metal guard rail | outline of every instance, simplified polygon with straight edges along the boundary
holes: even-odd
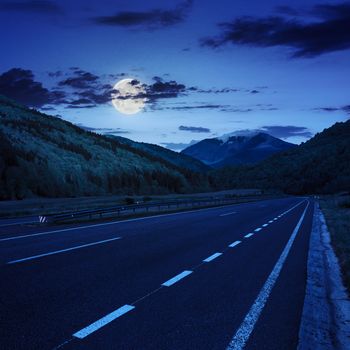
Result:
[[[177,200],[165,202],[156,202],[144,203],[128,205],[123,205],[106,208],[91,210],[84,210],[60,214],[54,215],[45,215],[39,216],[40,223],[57,222],[71,219],[87,217],[91,218],[94,216],[98,215],[101,217],[105,214],[112,214],[116,213],[118,216],[124,212],[131,211],[134,213],[139,209],[143,209],[147,212],[152,208],[156,208],[160,211],[162,207],[166,207],[170,210],[172,206],[176,206],[176,208],[180,208],[180,206],[189,206],[193,207],[198,206],[227,204],[230,203],[235,203],[241,199],[238,197],[234,197],[232,198],[203,198],[195,200],[187,200],[179,201]],[[257,198],[252,196],[251,199],[255,199]]]

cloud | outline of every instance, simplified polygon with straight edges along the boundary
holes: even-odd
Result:
[[[250,17],[241,17],[229,23],[220,23],[221,33],[216,37],[202,38],[201,45],[216,48],[228,44],[246,45],[258,47],[267,47],[282,46],[290,48],[292,52],[292,57],[315,57],[330,52],[341,50],[345,50],[350,48],[350,3],[344,3],[343,4],[327,5],[320,5],[313,7],[309,14],[318,19],[311,21],[302,21],[281,16],[273,16],[260,18]]]
[[[58,82],[59,87],[67,89],[66,92],[70,99],[67,103],[66,108],[93,108],[111,101],[114,93],[116,92],[110,84],[105,82],[102,78],[90,72],[83,70],[78,67],[70,67],[71,72],[69,77]],[[109,81],[113,77],[107,75]]]
[[[63,80],[58,83],[59,86],[68,86],[77,89],[84,89],[89,88],[93,85],[98,82],[99,78],[99,77],[89,72],[81,70],[82,69],[78,69],[74,71],[74,75],[73,76]]]
[[[196,87],[191,87],[187,89],[192,92],[202,93],[215,94],[229,93],[233,92],[237,92],[241,91],[241,89],[233,88],[224,88],[218,89],[214,88],[208,89],[203,89]]]
[[[189,143],[168,143],[164,142],[160,144],[164,146],[170,149],[174,151],[180,151],[198,142],[198,141],[193,140]]]
[[[275,12],[281,14],[289,16],[299,16],[301,14],[300,11],[289,6],[286,5],[276,6]]]
[[[177,110],[184,110],[201,109],[222,109],[230,107],[228,105],[212,104],[203,104],[201,105],[195,105],[179,106],[169,107],[166,109]]]
[[[202,127],[185,126],[181,125],[178,129],[181,131],[187,131],[195,133],[209,133],[211,132],[210,129]]]
[[[102,89],[98,88],[94,89],[90,89],[82,91],[75,93],[83,100],[89,100],[91,104],[92,103],[93,103],[97,105],[105,104],[111,101],[115,90],[110,86],[111,87],[106,87]]]
[[[146,92],[146,98],[150,100],[155,100],[163,98],[176,98],[181,94],[185,94],[186,90],[186,86],[177,82],[173,80],[169,81],[165,81],[158,77],[154,77],[153,80],[156,81],[152,84],[145,86]]]
[[[70,103],[65,106],[66,109],[88,109],[97,107],[97,105],[95,104],[78,104]]]
[[[323,19],[332,20],[337,20],[341,18],[346,19],[350,18],[350,3],[346,2],[342,3],[334,4],[322,4],[316,5],[308,12],[312,15],[316,17],[319,17]]]
[[[48,76],[52,78],[54,78],[61,77],[63,74],[63,72],[59,70],[55,71],[53,71],[47,72]]]
[[[221,112],[234,113],[246,113],[253,112],[258,110],[269,111],[275,111],[279,109],[271,104],[260,104],[254,105],[250,107],[240,107],[231,105],[219,104],[211,104],[201,103],[203,104],[185,105],[170,106],[156,105],[152,105],[152,110],[167,110],[180,111],[203,110],[217,110]]]
[[[39,82],[34,80],[34,75],[32,71],[19,68],[14,68],[0,75],[0,94],[2,94],[21,103],[31,107],[35,107],[39,108],[47,104],[56,104],[63,103],[65,96],[64,92],[57,90],[53,90],[51,91],[46,88]]]
[[[158,76],[154,76],[151,82],[142,84],[138,79],[131,80],[130,84],[139,88],[137,94],[123,94],[117,95],[117,90],[111,85],[111,81],[115,81],[115,77],[125,77],[125,73],[115,74],[104,74],[99,76],[91,72],[86,71],[78,67],[70,67],[68,71],[56,70],[58,71],[47,72],[47,78],[51,79],[55,87],[50,90],[43,87],[42,83],[34,80],[33,71],[16,68],[0,75],[0,92],[22,103],[35,107],[51,108],[59,105],[70,109],[87,108],[92,108],[109,103],[115,98],[123,100],[144,99],[149,110],[171,110],[176,111],[205,110],[215,110],[234,113],[251,112],[255,108],[242,108],[234,106],[221,104],[200,103],[188,104],[182,102],[171,105],[167,100],[199,93],[210,93],[215,94],[239,91],[252,94],[257,90],[248,89],[224,88],[201,89],[197,87],[189,87],[174,80],[167,80]],[[276,110],[272,107],[259,109],[270,110]]]
[[[160,102],[164,99],[175,98],[182,96],[187,96],[194,93],[217,94],[236,92],[240,91],[244,93],[255,94],[260,93],[260,90],[254,89],[222,88],[216,88],[204,89],[194,86],[188,87],[185,85],[174,80],[167,81],[158,76],[154,76],[152,84],[142,84],[139,80],[135,79],[129,83],[132,85],[139,87],[140,93],[136,94],[123,94],[116,97],[121,100],[138,99],[145,99],[146,103],[151,110],[173,110],[177,111],[201,109],[215,109],[226,112],[249,112],[254,109],[241,108],[233,107],[228,105],[201,103],[190,105],[169,106]],[[260,89],[267,89],[265,86]]]
[[[247,113],[252,112],[255,110],[252,108],[243,108],[231,106],[228,106],[221,109],[222,112],[237,113]]]
[[[253,135],[259,133],[266,133],[277,138],[286,139],[293,137],[303,137],[308,139],[312,137],[313,135],[308,128],[304,127],[294,126],[289,125],[285,126],[277,125],[272,125],[268,126],[263,126],[259,128],[255,129],[241,129],[229,134],[231,136],[240,136]]]
[[[120,128],[98,128],[86,126],[82,124],[78,123],[77,126],[87,131],[95,132],[98,133],[106,135],[111,135],[126,134],[130,134],[130,131],[124,130]]]
[[[34,13],[57,14],[63,13],[62,8],[56,3],[52,1],[38,0],[31,1],[11,1],[3,2],[0,6],[0,12],[15,12]]]
[[[304,127],[288,125],[287,126],[275,125],[268,126],[263,126],[259,128],[255,129],[249,129],[237,130],[235,133],[236,136],[243,135],[259,133],[266,133],[277,138],[287,139],[293,137],[300,137],[311,138],[313,135],[308,128]]]
[[[345,114],[350,114],[350,105],[344,105],[346,106],[338,107],[323,107],[315,108],[314,110],[322,111],[327,112],[334,112],[339,111],[347,113]]]
[[[286,139],[292,137],[299,136],[307,138],[311,138],[314,134],[309,131],[309,129],[305,127],[293,126],[290,125],[286,126],[273,125],[271,126],[263,126],[260,130],[262,131],[260,132],[265,132],[275,137],[280,138]]]
[[[231,88],[227,87],[223,88],[219,88],[204,89],[194,86],[187,88],[188,91],[192,92],[210,94],[223,94],[241,92],[249,93],[254,94],[261,93],[261,91],[256,89],[251,89],[235,88]],[[266,89],[269,87],[264,86],[259,88],[261,89]]]
[[[93,108],[107,103],[111,101],[115,91],[111,85],[105,82],[99,77],[89,72],[84,71],[78,68],[74,68],[73,75],[65,79],[58,82],[57,86],[50,90],[44,87],[42,83],[34,80],[34,75],[32,71],[19,68],[14,68],[0,75],[0,93],[19,102],[28,106],[44,109],[51,108],[60,104],[66,108],[78,109],[79,108]],[[65,75],[60,71],[48,73],[51,78],[56,78]]]
[[[156,102],[161,99],[175,98],[181,95],[187,95],[187,89],[185,85],[177,82],[173,80],[169,81],[165,81],[159,77],[153,77],[154,83],[148,84],[141,84],[141,82],[136,79],[132,80],[130,84],[139,88],[140,93],[127,95],[125,94],[118,96],[117,98],[122,100],[137,99],[146,99],[146,102],[154,107]]]
[[[182,2],[172,10],[168,10],[156,9],[154,10],[141,12],[137,11],[130,11],[118,12],[113,15],[103,16],[92,18],[93,22],[99,25],[117,26],[131,28],[157,29],[172,26],[184,21],[192,5],[193,1],[191,0],[187,0]]]

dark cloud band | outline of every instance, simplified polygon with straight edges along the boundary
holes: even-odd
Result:
[[[188,0],[181,3],[172,10],[165,10],[157,9],[143,12],[131,11],[119,12],[111,16],[101,16],[93,18],[92,20],[95,24],[102,25],[125,27],[132,27],[130,28],[141,27],[147,29],[157,29],[172,26],[184,21],[192,5],[193,0]]]
[[[223,23],[219,25],[221,32],[217,37],[202,38],[201,45],[216,48],[227,44],[246,45],[261,47],[285,46],[291,48],[293,57],[314,57],[329,52],[348,49],[350,48],[350,3],[342,3],[344,4],[326,5],[315,6],[310,12],[318,20],[310,21],[301,21],[298,19],[282,16],[275,16],[262,18],[248,17],[242,17],[228,23]],[[285,13],[288,9],[289,16],[292,12],[290,8],[284,8]]]
[[[209,128],[202,127],[184,126],[182,125],[177,128],[181,131],[187,131],[195,133],[209,133],[211,132]]]
[[[0,3],[0,11],[5,12],[12,12],[33,13],[59,14],[63,13],[62,9],[57,3],[53,1],[43,0],[34,0],[32,1],[8,1]]]
[[[43,87],[42,83],[35,80],[33,72],[30,70],[26,70],[19,68],[14,68],[0,75],[0,93],[25,105],[38,108],[48,104],[59,104],[64,102],[66,96],[64,92],[57,90],[53,90],[51,91],[44,87]]]

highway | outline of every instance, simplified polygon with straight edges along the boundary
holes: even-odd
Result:
[[[0,266],[1,291],[0,335],[1,349],[207,349],[296,349],[305,291],[307,258],[314,203],[310,198],[290,197],[180,213],[160,215],[117,222],[58,226],[40,226],[26,225],[0,226]]]

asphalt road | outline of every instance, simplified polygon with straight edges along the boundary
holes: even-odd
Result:
[[[12,227],[0,226],[0,275],[1,285],[0,308],[0,349],[188,349],[295,349],[298,342],[298,334],[305,292],[307,252],[312,220],[313,202],[306,198],[285,198],[182,213],[163,215],[114,223],[36,228],[23,225]]]

